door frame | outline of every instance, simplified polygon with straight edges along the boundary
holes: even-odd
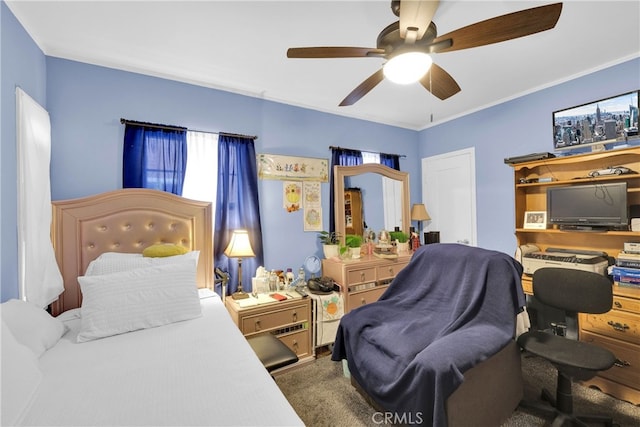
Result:
[[[433,162],[454,157],[458,157],[467,164],[469,173],[469,193],[471,198],[470,202],[471,208],[471,222],[470,226],[471,232],[469,246],[477,246],[478,242],[477,233],[477,217],[476,194],[476,181],[475,158],[475,147],[471,147],[440,154],[422,158],[421,163],[421,177],[422,201],[426,202],[425,170],[427,162]]]

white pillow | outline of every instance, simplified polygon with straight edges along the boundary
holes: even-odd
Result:
[[[99,338],[195,318],[201,316],[201,310],[196,281],[196,260],[186,262],[134,269],[130,271],[94,276],[82,276],[78,278],[83,296],[81,311],[81,329],[77,337],[78,342],[84,342]]]
[[[0,421],[3,426],[17,425],[24,409],[28,407],[33,396],[42,378],[42,374],[38,366],[37,358],[31,350],[18,342],[8,326],[2,321],[0,330],[2,339],[0,363],[1,375],[1,411]]]
[[[58,319],[53,317],[43,309],[29,302],[15,299],[12,299],[0,305],[0,311],[3,321],[11,331],[18,342],[32,350],[36,357],[40,357],[45,351],[54,346],[66,331],[64,324]]]
[[[191,251],[185,254],[167,257],[156,258],[152,257],[145,257],[141,254],[133,253],[121,253],[111,252],[103,253],[89,264],[84,276],[90,276],[115,273],[159,265],[175,264],[182,262],[188,262],[195,259],[197,264],[199,255],[199,251]]]

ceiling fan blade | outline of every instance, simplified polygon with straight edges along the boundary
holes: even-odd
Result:
[[[444,100],[458,93],[461,89],[452,76],[443,69],[434,63],[431,65],[430,69],[425,76],[423,76],[419,83],[439,99]]]
[[[381,68],[373,74],[364,81],[349,94],[338,106],[349,106],[354,104],[381,82],[384,78],[383,70]]]
[[[423,37],[431,22],[439,5],[439,1],[417,0],[402,0],[400,3],[400,19],[399,23],[400,37],[407,40],[407,29],[413,29],[416,33],[415,39],[412,41],[419,40]]]
[[[383,55],[385,51],[383,49],[359,47],[301,47],[297,48],[289,48],[287,51],[287,58],[338,58],[379,56]]]
[[[562,8],[562,2],[524,10],[496,17],[467,26],[438,37],[432,42],[436,43],[448,39],[452,39],[452,46],[439,51],[440,53],[482,46],[509,40],[533,34],[551,29],[557,24]]]

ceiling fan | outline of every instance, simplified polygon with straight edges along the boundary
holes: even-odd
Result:
[[[452,76],[432,61],[430,54],[437,54],[487,45],[526,36],[554,28],[559,18],[562,8],[562,2],[528,9],[492,18],[463,27],[438,37],[436,26],[432,20],[440,1],[412,0],[395,0],[390,3],[392,11],[400,19],[382,30],[378,36],[376,48],[356,47],[304,47],[288,48],[287,58],[348,58],[371,57],[383,58],[387,60],[383,67],[366,79],[348,95],[339,105],[344,106],[353,105],[382,81],[385,77],[398,83],[408,83],[419,81],[423,87],[443,101],[462,90]],[[413,72],[412,76],[396,76],[393,69],[397,72]]]

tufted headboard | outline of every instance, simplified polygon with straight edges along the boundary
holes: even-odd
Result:
[[[198,288],[213,288],[212,203],[190,200],[163,191],[144,189],[123,189],[77,199],[53,201],[52,240],[57,261],[63,277],[65,290],[52,305],[52,314],[56,315],[70,309],[80,307],[82,299],[77,277],[83,275],[89,263],[104,252],[140,253],[148,246],[159,243],[170,243],[182,245],[190,250],[200,250],[197,276]]]

